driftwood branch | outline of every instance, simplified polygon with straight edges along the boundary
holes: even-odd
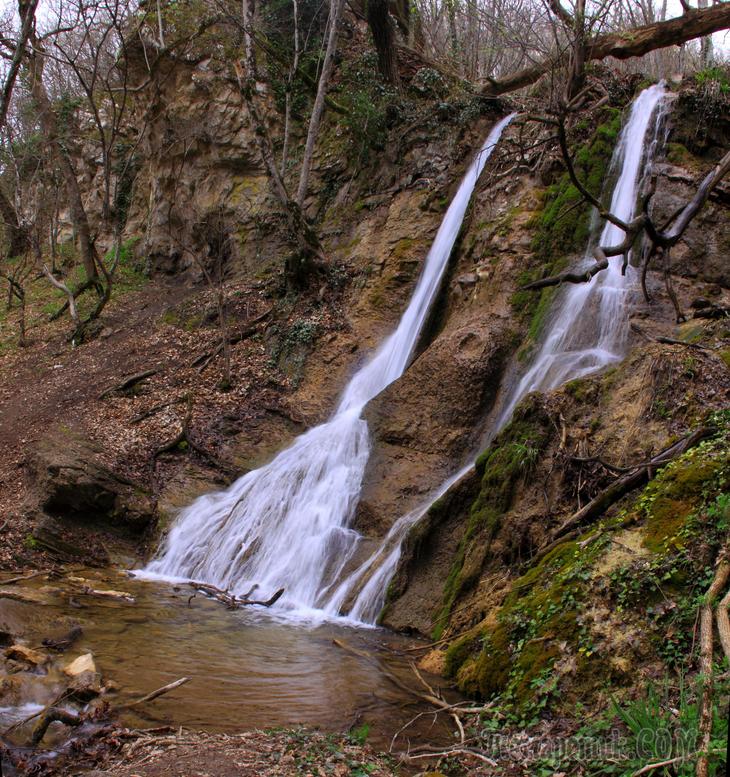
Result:
[[[216,599],[224,604],[230,609],[235,609],[245,606],[257,606],[270,607],[278,601],[286,590],[282,588],[278,590],[267,600],[254,600],[249,598],[258,587],[258,585],[254,585],[242,598],[230,593],[230,591],[221,589],[211,584],[192,581],[189,585],[196,590],[200,591]]]
[[[176,689],[190,681],[191,678],[187,677],[183,677],[156,690],[132,702],[120,706],[119,709],[127,709],[152,701],[157,698]]]
[[[0,585],[8,585],[27,580],[48,574],[52,570],[40,570],[24,575],[15,577],[0,581]]]

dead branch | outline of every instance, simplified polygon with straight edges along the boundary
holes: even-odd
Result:
[[[132,702],[122,705],[117,709],[128,709],[153,700],[189,682],[191,678],[187,677],[183,677],[158,689]]]
[[[630,777],[641,777],[641,775],[647,774],[652,771],[683,762],[687,760],[691,760],[696,754],[693,753],[679,756],[659,762],[652,763],[645,766],[634,772]]]
[[[716,430],[711,427],[702,427],[665,449],[645,463],[615,481],[562,524],[554,534],[554,540],[564,536],[570,530],[583,526],[602,514],[626,494],[649,480],[657,469],[682,454],[701,441],[714,434]]]
[[[47,648],[51,649],[58,652],[63,652],[69,648],[83,633],[83,629],[80,625],[76,624],[63,636],[59,638],[46,638],[42,640],[42,645]]]
[[[471,748],[462,748],[456,747],[446,749],[432,753],[423,753],[412,755],[404,753],[399,756],[407,761],[413,761],[418,759],[431,758],[446,758],[454,756],[470,757],[494,767],[498,765],[496,761],[483,754]]]
[[[52,571],[50,570],[39,570],[26,575],[19,576],[0,581],[0,585],[8,585],[27,580],[48,574]]]

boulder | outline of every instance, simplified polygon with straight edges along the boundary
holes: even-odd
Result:
[[[88,671],[83,671],[73,677],[68,686],[68,690],[73,697],[82,702],[87,702],[96,697],[102,693],[101,676],[98,672]]]
[[[87,653],[78,657],[65,667],[63,671],[68,677],[77,677],[85,673],[96,673],[97,671],[93,657],[91,653]]]
[[[26,468],[32,483],[24,508],[28,517],[35,525],[33,537],[44,549],[63,559],[84,559],[86,563],[109,563],[107,550],[110,533],[123,542],[138,539],[157,518],[156,503],[147,491],[124,476],[112,470],[104,463],[102,449],[68,427],[60,426],[39,443],[31,458],[26,461]]]
[[[24,645],[14,644],[5,650],[5,654],[6,658],[21,662],[33,667],[44,665],[49,659],[47,655],[38,651],[32,649]]]
[[[27,463],[27,468],[34,482],[34,489],[40,509],[49,516],[92,523],[100,522],[112,528],[122,529],[135,534],[143,532],[155,518],[155,505],[149,494],[141,487],[102,464],[102,449],[67,427],[60,427],[40,442],[32,460]]]

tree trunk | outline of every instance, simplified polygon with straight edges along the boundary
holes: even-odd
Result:
[[[3,224],[8,245],[8,256],[15,257],[22,255],[28,247],[28,238],[27,231],[19,223],[16,211],[9,199],[0,188],[0,218]]]
[[[368,0],[367,7],[367,17],[378,57],[378,66],[381,74],[387,82],[397,87],[400,82],[398,67],[397,54],[395,43],[395,35],[389,14],[388,0]]]
[[[243,28],[245,63],[245,70],[237,63],[233,63],[242,96],[251,117],[255,130],[254,134],[259,151],[270,178],[276,195],[284,209],[288,229],[298,248],[293,257],[287,261],[286,270],[287,281],[296,286],[302,284],[305,280],[314,257],[323,257],[322,250],[317,235],[307,222],[298,204],[290,197],[275,160],[273,148],[268,131],[254,99],[257,67],[252,35],[253,25],[253,0],[242,0]]]
[[[61,170],[69,203],[72,221],[79,241],[82,262],[88,282],[99,288],[98,260],[87,214],[84,207],[78,182],[73,165],[68,155],[64,150],[60,141],[57,117],[49,98],[43,80],[43,70],[44,66],[42,46],[34,34],[30,37],[34,48],[30,58],[29,72],[31,92],[40,112],[40,123],[51,153],[56,157]]]
[[[684,16],[631,29],[624,32],[601,35],[586,42],[585,61],[600,60],[610,56],[621,59],[641,56],[655,50],[683,43],[730,27],[730,3],[724,2],[706,9],[688,11]],[[558,67],[564,62],[564,56],[559,54],[503,78],[490,80],[481,90],[484,95],[494,97],[529,86],[550,70]]]
[[[334,65],[334,58],[337,42],[339,20],[344,4],[344,0],[331,0],[330,7],[328,40],[317,92],[310,119],[296,198],[296,203],[301,210],[307,193],[309,178],[316,139],[318,134],[324,109],[325,99]]]
[[[705,35],[700,42],[700,62],[702,68],[708,68],[712,66],[713,62],[713,44],[711,35]],[[708,5],[708,0],[698,0],[698,9],[706,9]]]

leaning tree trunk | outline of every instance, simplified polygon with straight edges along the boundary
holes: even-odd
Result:
[[[638,27],[622,32],[600,35],[586,41],[585,61],[600,60],[610,56],[620,59],[625,59],[642,56],[652,51],[684,43],[730,27],[730,2],[724,2],[706,9],[697,9],[686,12],[683,16]],[[558,54],[499,79],[491,79],[483,86],[482,93],[490,97],[496,97],[531,85],[548,72],[560,66],[564,60],[564,54]]]
[[[297,205],[301,208],[307,193],[310,174],[315,144],[317,138],[324,109],[325,99],[334,65],[334,55],[336,50],[339,20],[344,4],[344,0],[331,0],[330,7],[328,41],[316,96],[309,124],[296,198]]]

